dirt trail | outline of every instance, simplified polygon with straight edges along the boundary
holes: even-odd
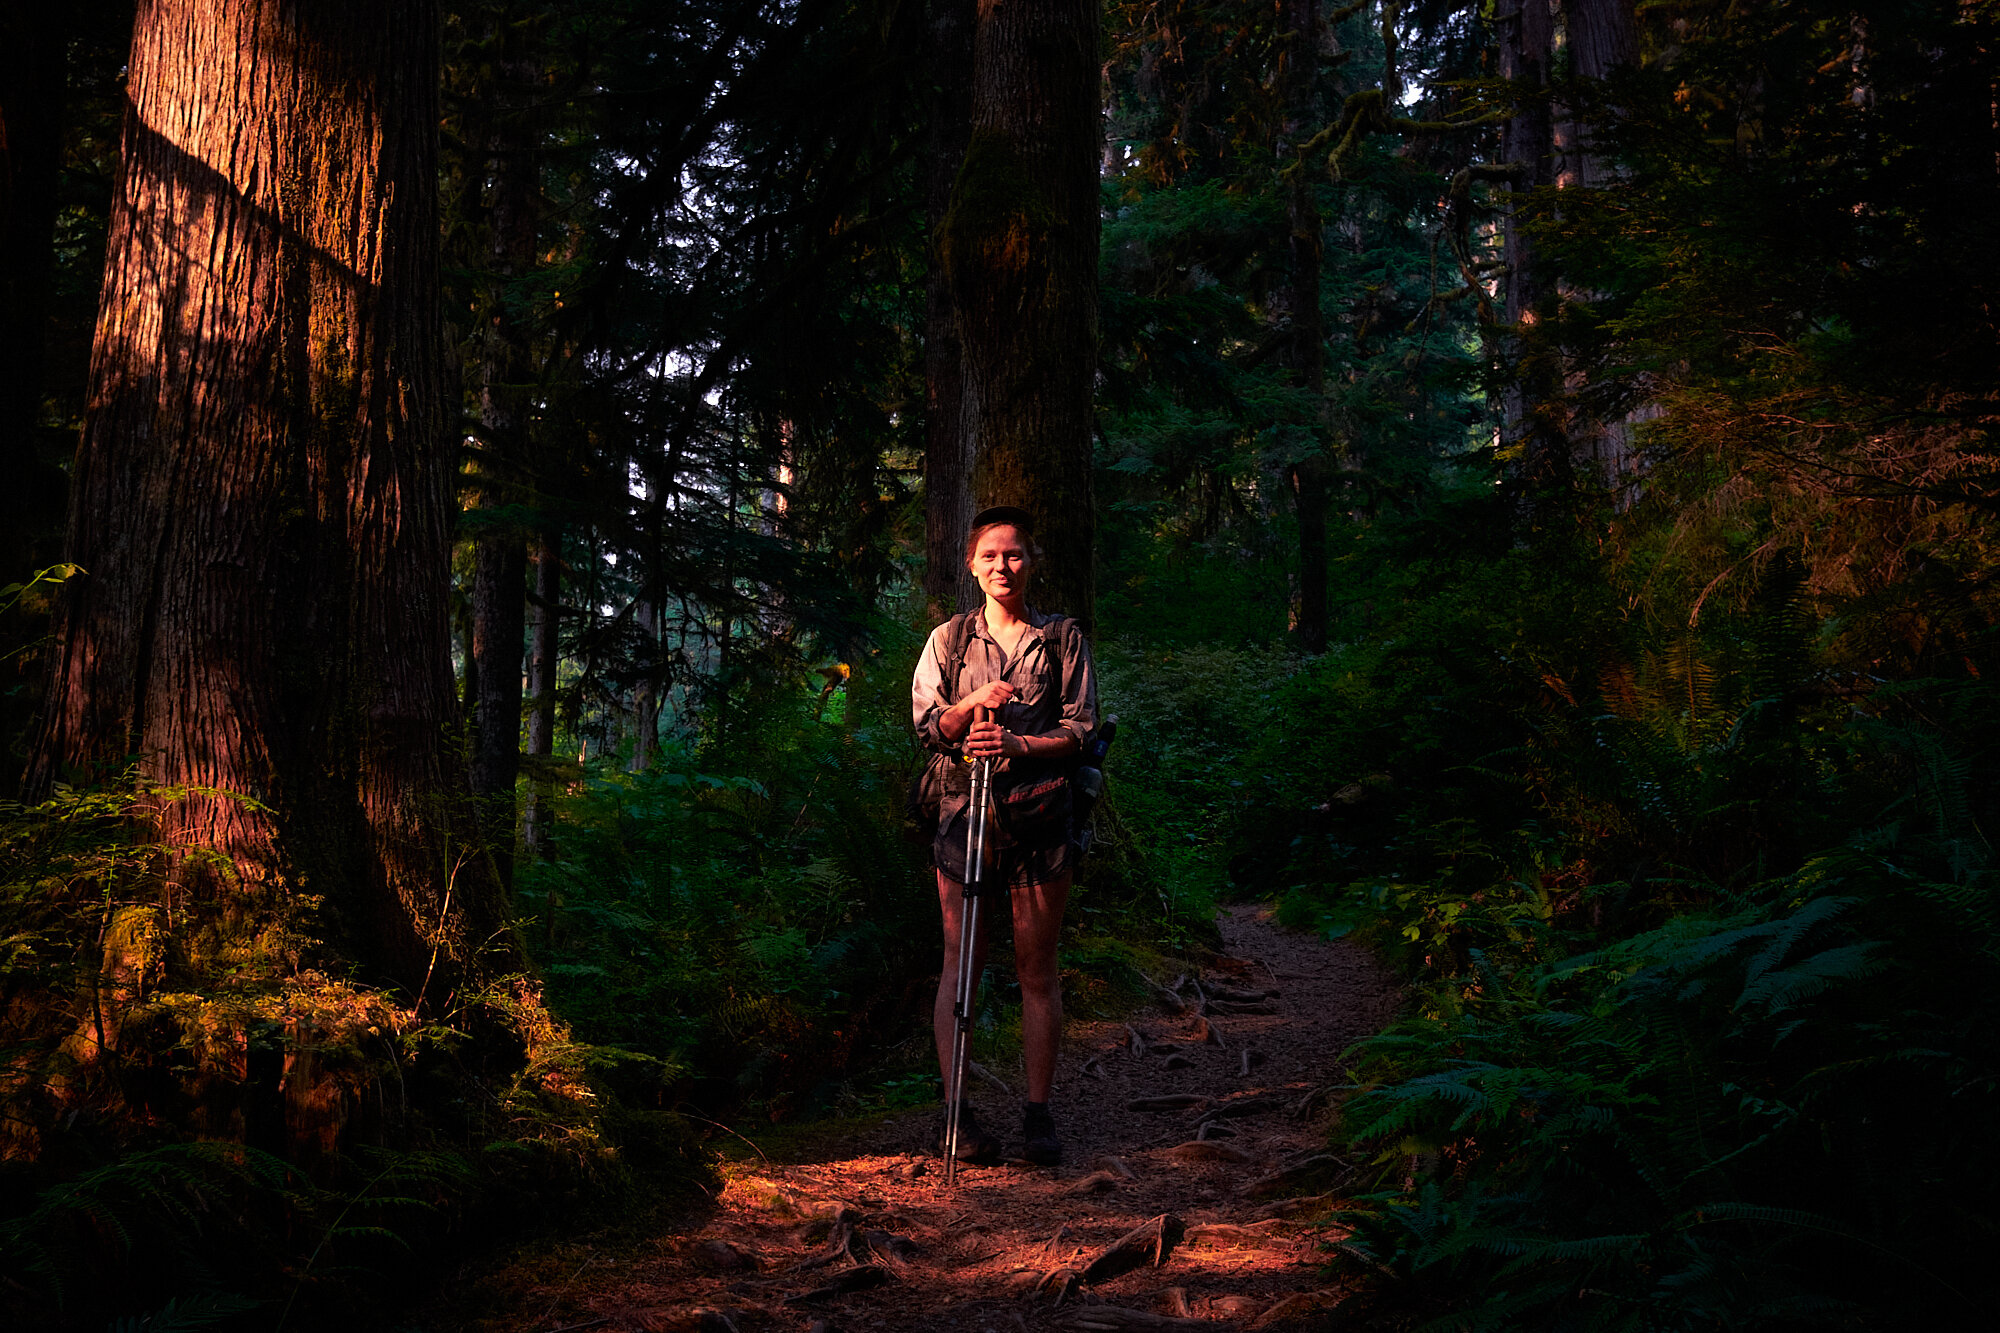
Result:
[[[483,1325],[490,1329],[836,1333],[959,1329],[969,1333],[1294,1327],[1339,1298],[1321,1274],[1325,1230],[1304,1225],[1325,1211],[1342,1169],[1326,1159],[1326,1086],[1341,1081],[1334,1059],[1347,1044],[1387,1022],[1395,1003],[1393,983],[1361,949],[1280,930],[1257,908],[1236,908],[1221,919],[1225,957],[1179,987],[1188,1009],[1171,1015],[1165,1002],[1131,1022],[1070,1023],[1052,1105],[1067,1148],[1063,1166],[1047,1170],[1019,1162],[961,1168],[956,1188],[946,1189],[934,1151],[935,1112],[909,1115],[867,1128],[840,1159],[737,1167],[700,1231],[661,1239],[653,1254],[592,1260],[588,1280],[542,1295],[517,1323]],[[1019,1101],[981,1079],[970,1094],[983,1122],[1019,1148]],[[1140,1228],[1123,1251],[1099,1257]]]

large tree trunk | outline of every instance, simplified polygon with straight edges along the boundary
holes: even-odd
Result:
[[[926,568],[924,586],[934,621],[976,603],[977,594],[962,557],[973,509],[971,488],[972,458],[963,415],[963,350],[940,240],[953,185],[963,161],[971,120],[971,76],[977,0],[930,0],[926,69],[932,88],[926,148],[926,217],[933,250],[926,283],[925,342],[926,412]]]
[[[170,845],[220,853],[236,878],[184,863],[185,890],[231,915],[292,889],[323,895],[354,955],[369,971],[438,1000],[490,950],[512,957],[503,901],[481,862],[463,853],[465,775],[446,739],[454,713],[447,603],[454,450],[443,414],[437,292],[438,15],[434,0],[151,0],[140,7],[131,58],[122,188],[114,204],[85,426],[73,473],[69,550],[86,571],[62,605],[45,724],[32,753],[31,784],[44,788],[62,774],[113,774],[134,754],[145,778],[256,798],[193,794],[170,804],[161,834]]]
[[[1319,25],[1318,0],[1286,0],[1287,45],[1279,78],[1285,102],[1284,127],[1278,160],[1294,164],[1287,183],[1288,261],[1282,305],[1291,330],[1283,346],[1283,358],[1310,399],[1312,413],[1289,474],[1298,533],[1299,564],[1291,620],[1298,646],[1307,653],[1324,653],[1328,638],[1327,569],[1327,521],[1330,463],[1324,415],[1325,326],[1320,303],[1323,223],[1314,190],[1317,174],[1298,158],[1298,147],[1318,129],[1317,85]]]
[[[1037,515],[1044,558],[1037,572],[1036,604],[1072,615],[1088,629],[1094,617],[1092,453],[1092,402],[1097,338],[1098,170],[1101,141],[1096,0],[980,0],[972,83],[972,128],[941,235],[941,252],[959,318],[965,365],[963,417],[974,460],[972,491],[975,505],[1015,504]]]

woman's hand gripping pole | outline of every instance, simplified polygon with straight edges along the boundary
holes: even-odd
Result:
[[[983,888],[988,813],[991,806],[992,758],[982,757],[973,760],[961,918],[954,1005],[954,1026],[950,1067],[947,1072],[944,1179],[947,1186],[955,1184],[962,1102],[978,976],[977,952],[981,893]],[[982,706],[974,710],[974,723],[986,721],[987,710]]]

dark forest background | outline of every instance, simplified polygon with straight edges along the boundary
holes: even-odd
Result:
[[[1022,502],[1050,516],[1043,602],[1089,624],[1120,743],[1062,952],[1071,1007],[1114,1009],[1209,941],[1217,901],[1269,899],[1292,926],[1363,940],[1408,977],[1404,1019],[1344,1054],[1342,1265],[1381,1327],[1695,1329],[1981,1327],[1994,1293],[2000,899],[1996,899],[1996,302],[2000,302],[2000,7],[1991,0],[1027,1],[981,13],[967,0],[514,0],[303,5],[75,2],[0,16],[0,491],[0,1307],[23,1327],[308,1327],[381,1319],[445,1260],[545,1226],[590,1226],[700,1179],[719,1126],[862,1115],[936,1100],[923,1026],[937,958],[924,852],[901,838],[909,674],[924,633],[967,595],[952,558],[975,506]],[[272,142],[274,175],[198,151],[204,87]],[[225,59],[238,33],[306,74],[286,95]],[[981,1040],[1008,1041],[1004,986]]]

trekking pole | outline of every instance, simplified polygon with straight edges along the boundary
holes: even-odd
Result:
[[[947,1103],[944,1152],[946,1186],[955,1184],[961,1108],[978,974],[976,956],[988,808],[990,803],[992,759],[982,756],[973,762],[957,973],[955,987],[953,1045],[947,1081]],[[974,722],[985,722],[988,710],[981,706],[974,710]]]

